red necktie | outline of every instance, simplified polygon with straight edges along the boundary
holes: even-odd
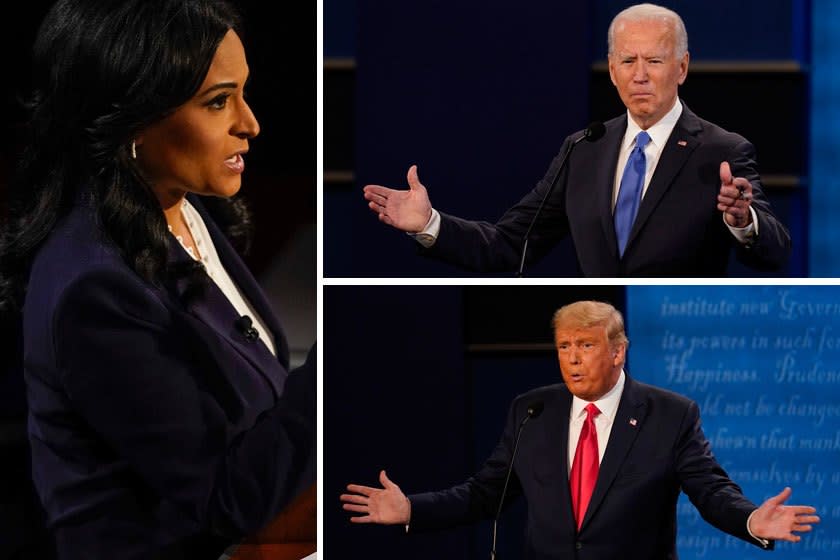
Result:
[[[587,415],[580,433],[570,474],[570,483],[573,509],[578,529],[580,528],[594,489],[599,469],[599,456],[597,434],[594,422],[594,417],[600,414],[600,410],[592,403],[586,406]]]

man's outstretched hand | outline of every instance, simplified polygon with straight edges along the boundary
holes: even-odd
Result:
[[[766,500],[753,514],[750,520],[750,531],[755,535],[762,538],[773,540],[782,540],[792,542],[799,542],[802,537],[794,533],[811,531],[813,524],[820,523],[814,507],[797,505],[783,505],[792,493],[791,487],[786,487],[781,493]]]
[[[347,486],[348,493],[340,496],[344,510],[363,514],[350,517],[350,521],[356,523],[403,524],[409,523],[411,513],[410,502],[397,485],[388,478],[384,470],[381,470],[379,478],[382,488],[377,488],[353,484]]]
[[[400,230],[411,233],[416,233],[422,231],[430,220],[432,208],[426,189],[419,180],[416,165],[412,165],[407,172],[408,190],[398,190],[378,185],[366,185],[363,190],[370,209],[376,213],[381,221]]]

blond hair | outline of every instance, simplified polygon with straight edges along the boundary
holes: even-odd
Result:
[[[605,326],[609,342],[614,346],[619,344],[628,345],[629,341],[625,333],[624,320],[621,313],[612,305],[604,302],[594,301],[578,301],[559,308],[553,315],[552,323],[554,330],[588,328],[598,326]]]

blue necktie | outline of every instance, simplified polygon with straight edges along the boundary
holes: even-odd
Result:
[[[623,256],[639,206],[646,172],[646,159],[643,150],[650,140],[649,134],[642,130],[636,137],[635,146],[628,159],[620,184],[618,197],[614,212],[614,220],[620,256]]]

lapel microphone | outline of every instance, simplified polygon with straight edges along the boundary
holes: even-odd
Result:
[[[244,315],[235,320],[235,327],[248,341],[253,342],[259,338],[259,333],[253,326],[252,319],[248,315]]]
[[[525,416],[519,425],[515,442],[502,493],[500,498],[498,510],[493,524],[492,543],[490,558],[496,560],[496,549],[497,525],[502,509],[506,492],[513,468],[515,457],[518,447],[519,440],[525,424],[532,418],[537,418],[542,412],[545,404],[541,401],[537,401],[530,404],[527,409]]]
[[[562,158],[559,166],[525,234],[520,264],[516,277],[522,277],[524,268],[530,234],[548,198],[556,185],[557,182],[569,156],[575,146],[584,140],[594,142],[603,137],[606,131],[605,125],[601,122],[596,121],[591,123],[584,131],[583,135],[573,141],[568,148]]]

